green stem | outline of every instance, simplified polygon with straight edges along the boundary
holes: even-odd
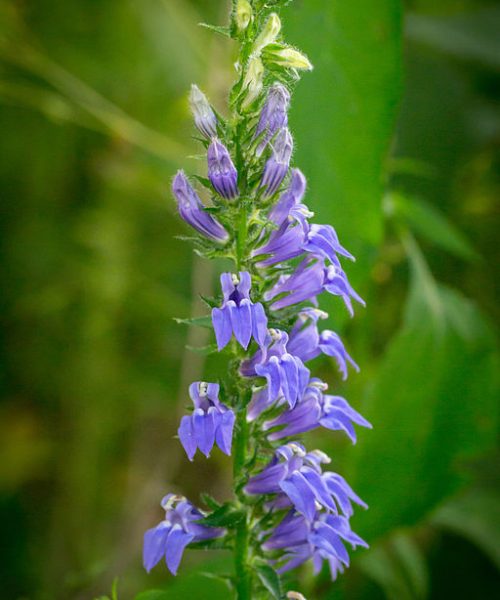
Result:
[[[249,540],[248,513],[237,525],[235,533],[234,559],[236,580],[235,583],[237,600],[251,600],[252,596],[252,578],[249,566]],[[244,470],[247,457],[248,435],[248,424],[246,418],[246,405],[241,405],[237,413],[237,418],[234,445],[233,477],[237,495],[241,501],[243,493],[241,491],[242,483],[244,483]]]

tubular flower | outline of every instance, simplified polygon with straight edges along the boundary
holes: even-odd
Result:
[[[205,137],[209,139],[217,135],[217,119],[214,112],[209,103],[205,95],[196,85],[192,84],[189,99],[190,105],[193,115],[196,127]]]
[[[143,565],[148,572],[164,557],[168,568],[172,574],[176,575],[184,550],[189,543],[215,538],[225,534],[222,529],[209,528],[197,523],[204,515],[188,501],[183,497],[168,493],[161,501],[161,505],[165,512],[165,519],[155,527],[148,530],[144,535],[143,556]]]
[[[354,444],[356,440],[356,434],[353,423],[367,428],[372,428],[370,423],[349,405],[345,399],[339,396],[325,395],[326,385],[317,378],[310,379],[310,381],[305,393],[297,404],[274,419],[265,422],[263,428],[268,431],[279,427],[279,431],[273,431],[269,436],[269,440],[277,440],[287,437],[293,436],[321,427],[332,430],[343,430]]]
[[[257,376],[265,377],[267,381],[267,401],[270,405],[283,397],[292,408],[305,391],[309,378],[310,372],[298,357],[291,355],[287,350],[288,335],[284,331],[270,329],[265,346],[259,350],[251,359],[242,363],[240,371],[243,376]]]
[[[277,191],[288,171],[293,148],[293,140],[289,131],[287,128],[283,128],[277,133],[272,146],[273,150],[271,156],[267,161],[265,165],[261,181],[261,188],[263,188],[265,197],[272,197]]]
[[[195,382],[190,385],[189,393],[195,407],[192,416],[183,416],[177,433],[189,459],[192,460],[198,448],[208,458],[215,442],[226,455],[231,455],[232,436],[235,417],[234,412],[218,400],[220,384],[201,382]]]
[[[338,334],[330,330],[325,330],[320,333],[317,326],[318,319],[324,319],[328,317],[327,313],[313,308],[306,308],[299,313],[297,320],[290,333],[290,339],[287,347],[291,353],[301,358],[304,363],[322,354],[332,357],[336,362],[344,380],[347,378],[347,363],[350,363],[355,370],[359,372],[359,367],[347,352]]]
[[[195,410],[181,419],[177,434],[190,461],[199,449],[207,458],[216,444],[227,456],[233,452],[234,498],[221,502],[205,495],[204,500],[212,510],[207,516],[183,498],[171,495],[164,498],[165,520],[144,535],[144,565],[148,571],[164,556],[168,567],[175,575],[185,547],[196,541],[198,547],[230,547],[236,556],[233,582],[237,598],[267,597],[270,580],[279,583],[279,575],[311,559],[317,573],[326,559],[334,580],[350,563],[346,545],[367,546],[348,524],[356,506],[367,507],[340,474],[325,469],[330,460],[321,450],[308,451],[297,437],[318,427],[344,432],[355,443],[357,426],[372,427],[342,396],[327,393],[328,386],[313,376],[306,363],[323,354],[334,359],[344,380],[350,366],[359,370],[336,332],[318,326],[329,315],[318,309],[318,298],[324,291],[341,298],[352,316],[354,302],[365,303],[352,287],[343,269],[343,259],[354,260],[330,224],[317,224],[305,200],[307,181],[301,170],[291,167],[294,141],[287,125],[291,91],[299,72],[313,68],[306,56],[284,42],[279,15],[271,12],[270,4],[279,11],[288,0],[259,1],[233,0],[230,26],[222,30],[241,45],[236,65],[237,79],[229,94],[229,113],[226,120],[217,116],[199,87],[191,86],[190,101],[196,127],[206,139],[200,141],[207,150],[208,182],[200,178],[200,183],[212,190],[213,207],[206,209],[182,170],[174,177],[173,190],[181,217],[207,240],[196,242],[196,252],[204,257],[232,260],[238,273],[225,272],[220,276],[222,303],[203,298],[211,308],[211,315],[182,321],[213,329],[217,350],[230,356],[222,387],[217,383],[193,382],[188,390]],[[282,592],[279,597],[302,598],[300,592]],[[254,567],[258,576],[247,576]],[[213,343],[202,350],[214,351]]]
[[[213,138],[207,152],[208,168],[208,177],[217,193],[226,199],[230,200],[238,197],[237,178],[237,172],[227,149],[217,138]]]
[[[283,564],[277,571],[282,573],[295,568],[307,560],[312,559],[316,574],[320,570],[323,560],[327,560],[330,564],[332,579],[336,578],[338,572],[343,572],[343,568],[349,566],[349,556],[343,542],[348,542],[354,550],[357,546],[368,547],[365,541],[352,531],[347,518],[326,513],[318,513],[312,521],[307,519],[303,516],[290,511],[262,545],[263,550],[282,550],[284,554],[281,560]]]
[[[281,129],[286,127],[288,123],[288,117],[287,113],[290,100],[290,94],[285,86],[279,83],[275,83],[270,87],[266,101],[262,110],[256,130],[255,137],[263,136],[257,147],[256,153],[259,157],[273,136]]]
[[[290,276],[282,276],[275,286],[265,295],[266,300],[271,300],[277,296],[287,292],[286,296],[278,299],[271,304],[272,309],[277,310],[306,301],[316,302],[316,297],[324,291],[341,297],[351,316],[353,316],[352,298],[365,307],[365,302],[351,286],[339,262],[326,266],[322,259],[315,260],[305,258]]]
[[[233,334],[240,345],[246,349],[252,336],[261,347],[265,342],[267,326],[267,319],[262,303],[252,303],[250,299],[251,278],[248,272],[240,272],[239,277],[230,273],[223,273],[220,278],[224,299],[222,307],[212,309],[212,321],[219,351],[223,349],[229,342]]]
[[[323,453],[317,450],[307,453],[303,445],[296,442],[292,442],[277,449],[268,465],[258,474],[250,479],[244,490],[247,494],[254,495],[271,494],[276,496],[268,506],[283,508],[293,505],[296,511],[303,515],[309,520],[313,520],[319,507],[334,514],[339,514],[339,508],[349,517],[352,513],[352,501],[366,508],[366,504],[357,496],[340,475],[330,472],[322,473],[321,463],[330,463],[329,458]]]
[[[226,242],[230,236],[218,221],[205,211],[202,203],[198,195],[189,182],[183,171],[178,171],[173,181],[172,188],[173,194],[177,202],[179,213],[183,220],[200,233],[206,237],[217,242]]]

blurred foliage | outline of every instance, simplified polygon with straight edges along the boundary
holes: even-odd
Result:
[[[43,599],[132,598],[139,600],[230,598],[223,576],[232,568],[226,553],[186,552],[181,576],[175,579],[159,568],[148,577],[140,565],[142,532],[159,518],[158,501],[167,490],[184,490],[195,502],[204,490],[222,500],[229,495],[229,460],[219,454],[187,464],[174,437],[189,381],[225,368],[218,358],[189,353],[184,347],[209,344],[208,331],[175,323],[174,319],[204,314],[194,290],[210,295],[215,277],[175,235],[185,233],[168,193],[169,178],[179,166],[203,174],[185,97],[192,80],[204,87],[222,112],[231,74],[232,47],[228,41],[196,26],[198,22],[224,23],[227,2],[195,0],[7,0],[0,4],[0,124],[4,149],[0,166],[3,198],[1,216],[2,297],[0,440],[0,500],[4,555],[1,562],[2,597]],[[497,278],[500,115],[500,11],[496,3],[476,0],[410,0],[402,8],[397,0],[294,0],[283,17],[288,38],[306,51],[317,68],[298,86],[290,116],[297,143],[296,162],[309,177],[309,202],[320,222],[333,222],[344,244],[359,257],[349,274],[369,304],[351,323],[331,301],[331,326],[340,330],[363,372],[341,383],[327,360],[316,359],[322,375],[374,423],[374,431],[362,433],[355,449],[331,433],[310,434],[308,442],[329,450],[335,468],[345,475],[372,508],[354,519],[354,527],[371,542],[371,551],[354,553],[352,568],[333,585],[326,572],[316,579],[306,567],[289,585],[313,599],[425,599],[494,597],[499,584],[500,548],[497,454],[499,363],[496,329],[500,319]]]

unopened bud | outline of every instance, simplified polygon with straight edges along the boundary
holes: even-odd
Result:
[[[248,107],[261,93],[263,86],[264,65],[258,56],[250,59],[245,77],[243,83],[243,89],[246,94],[246,96],[242,104],[243,108]]]
[[[197,129],[206,137],[210,138],[216,135],[217,120],[215,114],[210,105],[206,97],[203,93],[197,86],[192,84],[189,97],[189,101]]]
[[[248,0],[238,0],[236,7],[235,15],[235,19],[236,25],[239,31],[244,31],[248,26],[252,19],[253,15],[252,8]]]
[[[294,591],[289,591],[287,594],[287,599],[292,600],[306,600],[306,599],[301,593]]]
[[[266,23],[263,29],[257,38],[254,45],[253,52],[258,55],[264,47],[275,42],[280,32],[281,28],[281,21],[276,13],[272,13]]]
[[[303,70],[312,70],[313,66],[305,55],[298,51],[290,47],[284,47],[276,45],[266,50],[266,59],[278,65],[288,68],[293,68]]]

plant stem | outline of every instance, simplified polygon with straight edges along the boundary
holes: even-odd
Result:
[[[252,578],[248,563],[249,555],[249,539],[248,512],[237,525],[235,535],[234,558],[236,580],[235,583],[237,600],[251,600],[252,596]],[[246,404],[241,404],[237,413],[233,469],[233,476],[236,494],[240,500],[244,500],[243,493],[240,491],[244,482],[244,467],[247,457],[248,433],[248,426],[246,418]]]

